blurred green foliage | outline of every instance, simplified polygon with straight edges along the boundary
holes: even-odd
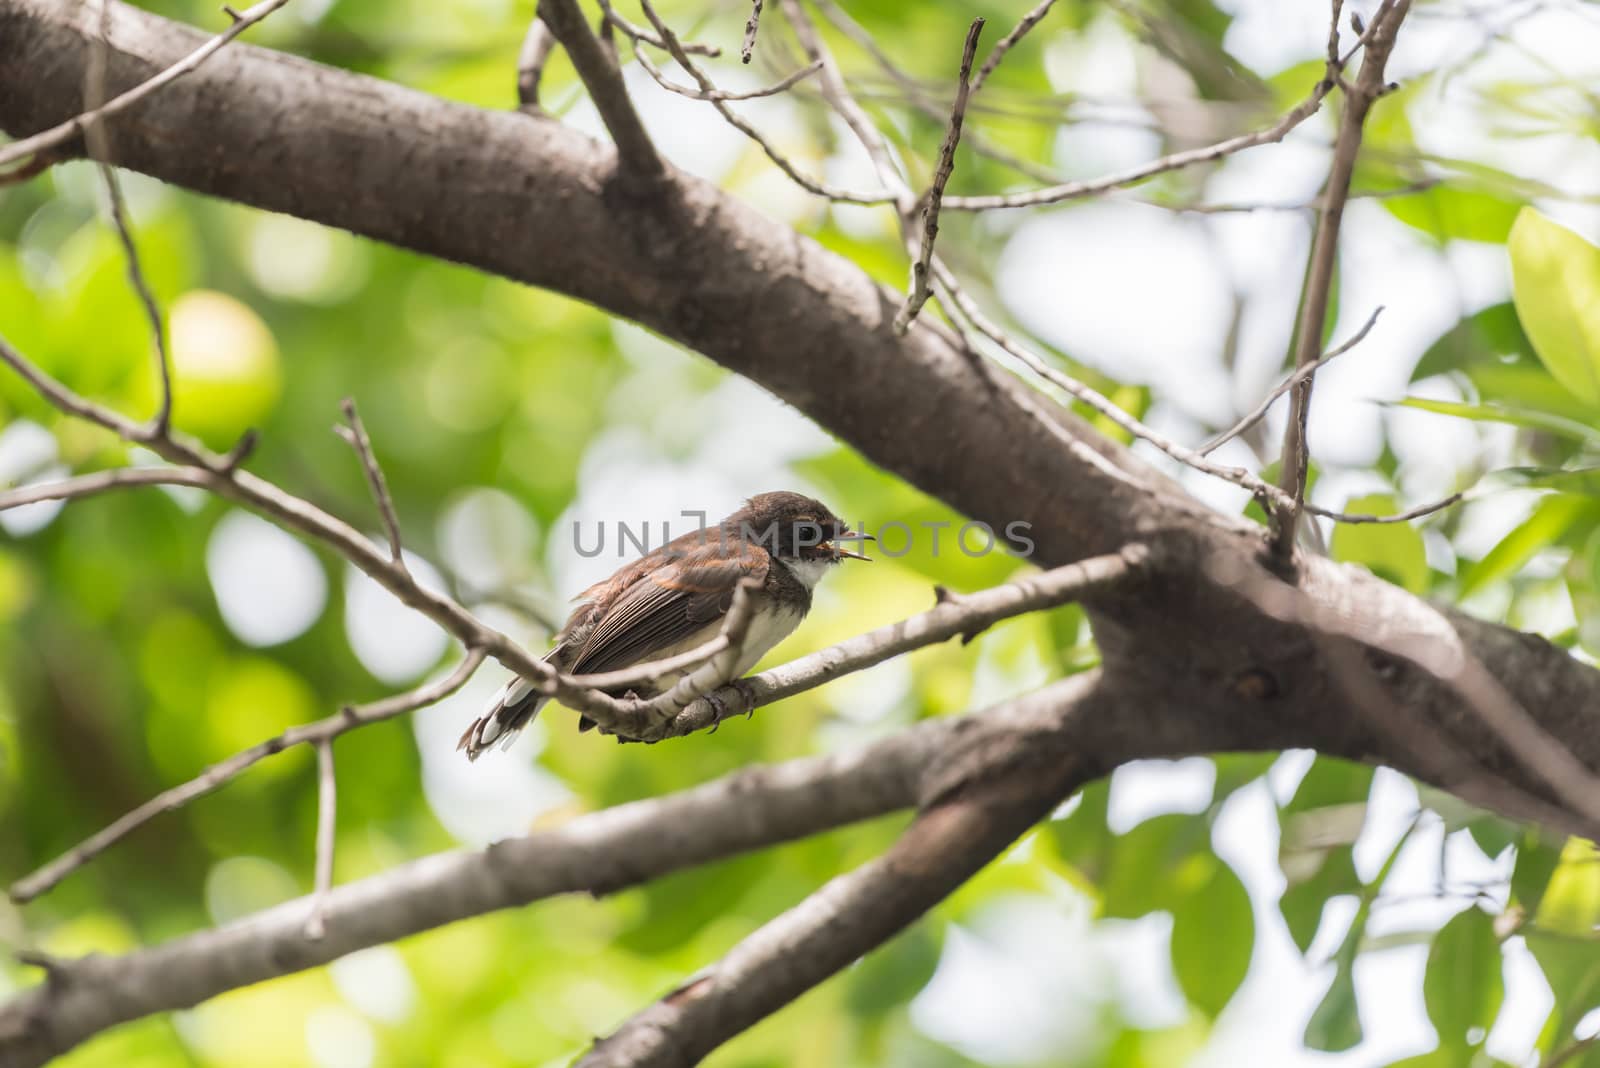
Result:
[[[358,464],[330,430],[342,396],[356,397],[387,471],[409,547],[466,598],[493,602],[532,643],[572,588],[560,588],[566,529],[596,458],[620,439],[686,469],[705,462],[680,420],[640,418],[641,402],[705,412],[729,381],[722,371],[570,301],[295,221],[208,200],[128,177],[142,261],[169,319],[179,425],[221,448],[258,428],[253,469],[368,529],[377,527]],[[1358,967],[1385,947],[1368,926],[1419,818],[1365,867],[1356,856],[1374,788],[1372,770],[1333,761],[1223,754],[1198,805],[1119,823],[1109,783],[1096,783],[912,930],[712,1057],[721,1066],[1178,1064],[1202,1050],[1275,940],[1326,972],[1328,987],[1301,1027],[1307,1050],[1348,1051],[1364,1039]],[[289,638],[252,641],[223,609],[210,557],[229,507],[189,493],[139,489],[29,513],[0,538],[0,873],[29,871],[154,794],[282,728],[397,688],[352,636],[364,596],[339,561],[312,547],[322,592]],[[481,918],[105,1034],[63,1062],[89,1066],[559,1064],[831,877],[879,853],[905,821],[896,817],[673,876],[600,902],[566,899]],[[1574,623],[1549,635],[1581,653],[1600,654],[1600,515],[1594,467],[1600,394],[1600,251],[1525,205],[1551,191],[1512,174],[1427,153],[1409,116],[1455,72],[1413,77],[1376,111],[1355,185],[1429,244],[1508,244],[1515,299],[1468,311],[1419,356],[1412,380],[1451,383],[1454,400],[1418,393],[1408,408],[1516,428],[1507,463],[1482,499],[1515,489],[1528,506],[1485,551],[1465,553],[1459,512],[1412,524],[1339,527],[1330,552],[1408,588],[1523,625],[1549,597],[1570,601]],[[541,821],[672,791],[748,765],[856,743],[924,716],[956,714],[1095,662],[1081,611],[1070,608],[1023,619],[795,699],[706,735],[654,747],[610,745],[552,713],[537,742]],[[58,953],[113,953],[247,914],[310,889],[316,788],[311,754],[294,750],[141,831],[23,911],[0,905],[0,938]],[[1141,122],[1165,150],[1194,144],[1159,127],[1173,98],[1231,133],[1301,101],[1323,70],[1315,46],[1279,69],[1252,70],[1229,50],[1235,5],[1193,0],[1105,5],[1064,0],[995,72],[951,191],[1000,192],[1032,183],[1003,154],[1036,171],[1059,167],[1057,136],[1106,102],[1062,86],[1094,32],[1125,39],[1140,59]],[[1437,822],[1507,868],[1502,884],[1409,938],[1429,947],[1420,997],[1438,1044],[1403,1064],[1492,1064],[1484,1044],[1506,997],[1502,951],[1523,944],[1554,994],[1537,1053],[1571,1050],[1577,1025],[1600,1001],[1600,868],[1592,845],[1549,838],[1426,794]],[[0,332],[73,389],[138,416],[157,398],[147,329],[88,167],[68,164],[0,193]],[[512,106],[515,58],[532,3],[300,2],[251,33],[254,41],[484,107]],[[962,1043],[913,1007],[941,981],[954,929],[980,933],[1027,906],[1078,918],[1074,943],[1061,948],[1095,989],[1083,1029],[1023,1054]],[[442,788],[424,724],[471,713],[454,704],[340,738],[337,879],[349,881],[468,840],[451,821],[464,805],[497,806],[494,785],[470,805]],[[975,12],[1008,29],[1024,5],[870,2],[849,6],[921,95],[830,31],[864,100],[904,152],[913,182],[927,181],[962,29]],[[806,627],[777,654],[785,659],[926,607],[934,581],[965,590],[1000,582],[1024,564],[1003,553],[974,558],[916,540],[913,551],[831,579]],[[57,415],[12,377],[0,377],[0,455],[11,483],[147,460],[137,451]],[[850,516],[959,528],[962,518],[820,437],[776,468]],[[904,283],[904,255],[883,213],[790,207],[798,227],[891,286]],[[1097,936],[1170,916],[1157,984],[1111,995],[1121,964],[1078,953]],[[1247,878],[1218,842],[1226,809],[1249,801],[1276,817],[1278,889]],[[1015,219],[950,215],[939,247],[981,291]],[[473,525],[474,551],[497,562],[504,589],[482,589],[449,563],[456,511],[474,500],[510,519]],[[786,145],[817,169],[847,145],[802,84]],[[742,4],[665,4],[676,25],[731,49],[743,26]],[[1214,168],[1192,168],[1144,183],[1139,199],[1182,209],[1204,202]],[[1350,495],[1348,512],[1399,510],[1401,463],[1388,447],[1367,473],[1386,488]],[[1141,417],[1161,392],[1052,353],[1073,371]],[[769,11],[757,55],[763,78],[798,67],[796,48]],[[748,145],[723,179],[739,195],[759,195],[772,170]],[[1507,83],[1485,106],[1560,113],[1561,96]],[[569,117],[583,109],[569,66],[554,56],[545,98]],[[152,8],[213,30],[221,19],[211,2],[168,0]],[[411,679],[451,658],[420,640]],[[0,993],[40,980],[5,958]],[[1152,1023],[1140,1004],[1164,997],[1181,1007]],[[1281,17],[1322,23],[1315,5]]]

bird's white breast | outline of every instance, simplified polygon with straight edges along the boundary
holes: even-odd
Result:
[[[821,578],[837,565],[837,561],[821,558],[814,559],[799,559],[782,561],[793,576],[804,585],[808,591],[814,590]]]

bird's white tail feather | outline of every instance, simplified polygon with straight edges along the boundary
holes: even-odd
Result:
[[[509,749],[524,727],[534,719],[547,699],[539,695],[531,684],[519,677],[513,677],[498,691],[482,715],[470,725],[460,739],[457,748],[465,751],[469,760],[476,760],[481,754],[497,744],[503,750]]]

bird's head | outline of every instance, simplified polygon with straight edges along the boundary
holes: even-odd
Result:
[[[819,501],[799,493],[778,491],[756,495],[724,522],[725,529],[731,527],[738,537],[762,546],[781,560],[837,562],[846,557],[863,560],[871,558],[848,547],[852,543],[859,547],[864,540],[873,540],[871,535],[850,530],[846,523]]]

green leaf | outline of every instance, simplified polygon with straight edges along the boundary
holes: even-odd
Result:
[[[1511,230],[1508,245],[1511,261],[1514,299],[1521,320],[1539,357],[1555,378],[1580,399],[1600,410],[1600,249],[1531,208],[1523,208]]]
[[[1207,821],[1185,813],[1153,817],[1114,839],[1109,856],[1109,870],[1103,882],[1103,913],[1106,917],[1132,919],[1156,910],[1173,908],[1214,874],[1219,863],[1210,850],[1210,829]]]
[[[1283,813],[1292,813],[1331,806],[1341,806],[1365,801],[1369,795],[1374,772],[1370,766],[1319,755],[1302,778],[1293,796],[1283,807]]]
[[[1548,931],[1534,929],[1525,931],[1525,942],[1544,974],[1545,979],[1557,1000],[1548,1032],[1557,1048],[1564,1047],[1578,1021],[1594,1007],[1600,992],[1600,956],[1591,940]]]
[[[1326,905],[1332,898],[1358,892],[1362,885],[1353,864],[1353,852],[1350,846],[1341,846],[1328,852],[1322,862],[1310,876],[1292,881],[1279,900],[1279,910],[1301,954],[1308,952],[1319,928]]]
[[[1254,940],[1254,921],[1249,897],[1242,883],[1227,865],[1219,860],[1211,879],[1175,907],[1171,952],[1176,979],[1188,1000],[1212,1018],[1219,1014],[1244,980],[1250,964]]]
[[[1424,997],[1429,1017],[1444,1043],[1463,1047],[1469,1043],[1469,1032],[1476,1030],[1486,1031],[1492,1026],[1504,996],[1501,949],[1491,917],[1475,907],[1469,907],[1446,923],[1435,936],[1430,950],[1424,982]]]
[[[1524,831],[1518,843],[1511,881],[1511,888],[1516,902],[1531,914],[1537,910],[1552,876],[1560,862],[1565,837],[1553,837],[1532,828]]]
[[[1542,929],[1577,936],[1592,936],[1600,922],[1600,850],[1588,842],[1577,838],[1569,838],[1564,846],[1559,863],[1550,879],[1535,915],[1536,922]]]
[[[1358,909],[1349,930],[1336,955],[1337,970],[1330,988],[1308,1022],[1304,1038],[1307,1047],[1326,1052],[1342,1052],[1360,1043],[1362,1035],[1353,976],[1353,967],[1364,937],[1373,902],[1417,827],[1415,820],[1396,843],[1375,878],[1363,891]]]
[[[1376,574],[1414,593],[1426,592],[1429,582],[1429,571],[1421,532],[1407,523],[1377,524],[1339,524],[1334,531],[1331,548],[1333,557],[1342,562],[1360,563]],[[1350,499],[1343,510],[1349,513],[1387,515],[1399,511],[1392,496],[1379,494]]]
[[[1600,504],[1585,497],[1567,494],[1551,494],[1542,499],[1528,518],[1509,533],[1479,561],[1469,567],[1461,579],[1460,596],[1465,597],[1488,583],[1518,571],[1538,552],[1554,544],[1580,523],[1592,524],[1600,515]]]
[[[1457,370],[1470,372],[1482,364],[1496,365],[1508,356],[1537,366],[1537,358],[1517,316],[1514,304],[1506,302],[1484,309],[1460,321],[1431,345],[1413,370],[1412,382]]]
[[[1350,960],[1341,959],[1333,983],[1307,1024],[1304,1039],[1305,1046],[1313,1050],[1331,1053],[1343,1052],[1359,1044],[1363,1038],[1353,977],[1353,952]]]
[[[1600,432],[1593,427],[1554,413],[1518,406],[1498,404],[1477,404],[1436,400],[1418,397],[1407,397],[1398,403],[1404,407],[1483,422],[1503,423],[1551,433],[1581,441],[1600,442]]]
[[[1521,203],[1486,191],[1468,189],[1452,184],[1434,186],[1424,191],[1384,199],[1383,203],[1390,213],[1403,222],[1441,240],[1460,239],[1499,244],[1505,242],[1518,216]]]

